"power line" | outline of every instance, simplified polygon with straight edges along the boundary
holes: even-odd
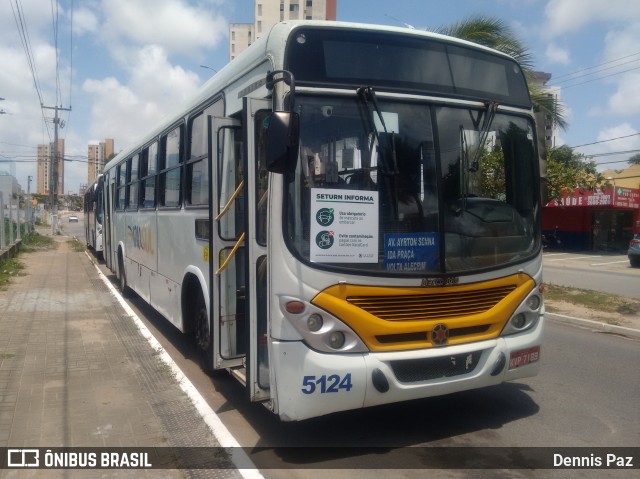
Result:
[[[606,142],[613,141],[620,139],[628,138],[634,136],[640,135],[640,132],[632,134],[629,135],[613,138],[607,139],[585,144],[573,146],[568,147],[573,149],[585,146],[589,146],[592,145]]]
[[[600,69],[590,73],[571,78],[568,78],[564,80],[554,82],[549,86],[557,86],[563,83],[569,82],[581,79],[581,78],[590,76],[608,70],[614,69],[619,67],[625,65],[632,63],[636,63],[640,60],[640,59],[636,59],[621,63],[617,65],[612,66]],[[624,72],[618,72],[614,74],[623,73]],[[628,71],[630,70],[625,70]]]
[[[70,51],[69,55],[70,57],[69,80],[69,105],[72,105],[72,93],[73,61],[73,29],[74,7],[74,2],[75,1],[71,0],[70,9],[70,24],[69,35]],[[68,126],[71,114],[70,110],[67,114],[67,124]]]
[[[31,74],[34,85],[41,109],[42,118],[50,140],[51,142],[51,133],[46,123],[46,117],[42,105],[44,104],[42,96],[41,89],[36,66],[26,23],[26,19],[19,0],[15,0],[15,8],[13,3],[10,3],[20,38]]]
[[[589,67],[575,71],[571,73],[560,75],[555,78],[555,80],[569,76],[572,76],[578,73],[581,73],[585,71],[594,69],[599,68],[604,65],[606,65],[617,62],[621,60],[635,56],[640,55],[640,51],[635,53],[631,54],[612,60],[605,62]]]
[[[58,14],[57,1],[51,0],[52,22],[53,35],[55,56],[55,79],[56,83],[55,92],[55,104],[61,104],[60,85],[59,68],[58,33]]]
[[[603,165],[615,164],[622,163],[628,163],[628,159],[624,160],[620,160],[604,162],[596,162],[596,165],[600,166]]]
[[[613,180],[625,179],[640,178],[640,175],[631,175],[633,176],[617,177],[611,179]]]
[[[619,151],[590,154],[582,154],[586,157],[592,158],[606,156],[612,156],[622,154],[626,154],[640,152],[640,149],[632,149],[634,150]]]
[[[607,78],[632,71],[640,69],[640,66],[632,68],[600,77],[589,80],[587,80],[583,82],[565,86],[561,87],[565,90],[576,86],[582,85]]]

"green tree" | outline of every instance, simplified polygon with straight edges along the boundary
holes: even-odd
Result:
[[[504,21],[494,17],[478,16],[473,16],[451,25],[438,27],[435,31],[441,34],[463,39],[489,47],[512,56],[521,66],[527,78],[531,78],[533,71],[532,54]],[[556,98],[549,96],[545,90],[538,87],[529,81],[530,94],[535,111],[539,111],[550,117],[554,124],[563,129],[567,129],[566,111],[563,105]]]
[[[594,190],[599,185],[603,182],[604,178],[597,170],[595,160],[587,161],[583,155],[579,153],[575,153],[571,147],[565,145],[560,147],[548,150],[547,163],[547,179],[548,201],[560,199],[565,194],[570,194],[576,189]]]
[[[632,165],[635,164],[640,164],[640,153],[637,153],[629,158],[628,163]]]

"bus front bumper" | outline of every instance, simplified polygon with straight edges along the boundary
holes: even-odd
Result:
[[[544,317],[541,316],[534,327],[522,333],[475,343],[409,351],[359,354],[326,354],[311,350],[304,343],[296,341],[272,341],[272,359],[276,376],[271,378],[275,410],[283,421],[295,421],[346,410],[443,395],[461,391],[485,387],[536,375],[539,369],[540,349],[544,327]]]

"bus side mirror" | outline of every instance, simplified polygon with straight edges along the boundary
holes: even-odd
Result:
[[[270,113],[263,123],[263,127],[265,135],[265,154],[267,171],[282,174],[294,169],[297,163],[299,140],[299,117],[298,113],[292,112],[287,112],[278,111]]]

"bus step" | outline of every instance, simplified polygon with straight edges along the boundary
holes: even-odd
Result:
[[[246,386],[247,377],[246,379],[246,368],[244,367],[236,367],[234,368],[230,368],[230,374],[235,378],[241,383]]]

